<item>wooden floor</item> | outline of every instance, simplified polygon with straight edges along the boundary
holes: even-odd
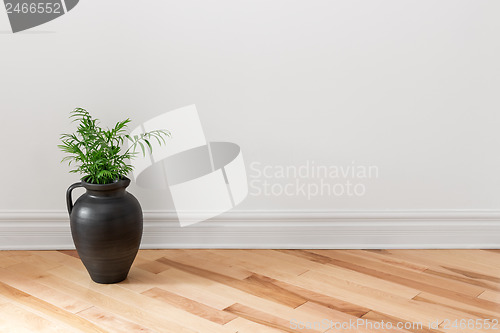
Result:
[[[142,250],[139,254],[126,281],[112,285],[100,285],[91,281],[75,251],[0,251],[0,333],[42,332],[172,332],[176,333],[189,332],[239,333],[278,332],[500,332],[500,251],[496,250]]]

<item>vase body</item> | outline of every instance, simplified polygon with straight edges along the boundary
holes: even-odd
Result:
[[[130,183],[129,178],[124,178],[114,183],[108,184],[94,184],[83,182],[74,184],[68,189],[67,198],[72,237],[79,256],[94,282],[107,284],[120,282],[126,278],[140,246],[143,229],[143,219],[142,210],[138,201],[134,196],[127,192],[126,188]],[[77,187],[83,187],[87,190],[73,205],[71,201],[71,191]]]

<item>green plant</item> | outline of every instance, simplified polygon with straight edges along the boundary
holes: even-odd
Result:
[[[77,108],[71,112],[70,118],[80,122],[75,134],[62,134],[60,138],[63,143],[57,146],[64,152],[70,155],[63,158],[61,162],[69,161],[69,165],[73,164],[77,167],[69,172],[83,174],[82,180],[90,183],[99,184],[106,184],[114,182],[125,176],[133,170],[133,166],[127,163],[137,154],[136,149],[138,145],[141,149],[144,156],[146,151],[145,144],[152,152],[152,146],[150,142],[152,138],[156,139],[160,145],[165,142],[165,138],[171,135],[167,130],[157,130],[137,135],[132,136],[127,133],[127,126],[132,121],[128,118],[117,123],[114,128],[104,130],[103,128],[99,127],[99,120],[93,118],[88,111],[82,108]],[[123,146],[126,139],[129,140],[129,148],[123,152],[121,146]]]

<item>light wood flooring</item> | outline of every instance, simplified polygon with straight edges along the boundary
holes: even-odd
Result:
[[[500,332],[500,250],[141,250],[126,281],[112,285],[100,285],[91,281],[75,251],[0,251],[0,333],[44,332],[174,332],[228,333],[289,332],[426,332]],[[407,325],[405,329],[397,329],[397,325]]]

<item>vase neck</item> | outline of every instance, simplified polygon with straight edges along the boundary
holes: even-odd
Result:
[[[86,191],[87,195],[93,196],[96,197],[120,197],[124,195],[125,195],[126,191],[125,187],[120,189],[108,190],[93,190],[87,189]]]
[[[116,182],[108,184],[94,184],[83,182],[82,183],[86,190],[88,195],[99,197],[117,197],[125,195],[126,189],[130,183],[130,179],[126,178],[122,178],[122,179]]]

